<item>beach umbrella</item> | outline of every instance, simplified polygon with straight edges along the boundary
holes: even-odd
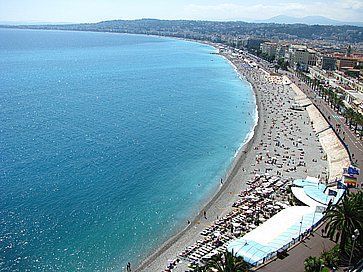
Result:
[[[212,234],[216,237],[217,237],[217,238],[221,236],[221,235],[220,231],[216,231]]]

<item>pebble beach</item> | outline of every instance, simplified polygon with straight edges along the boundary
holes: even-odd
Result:
[[[236,67],[239,74],[251,83],[255,94],[259,118],[252,138],[240,151],[223,181],[220,188],[213,197],[200,212],[198,216],[186,224],[186,228],[166,242],[162,247],[147,258],[135,271],[164,271],[168,263],[174,260],[176,264],[172,271],[188,271],[189,260],[180,256],[191,248],[196,247],[202,242],[208,229],[212,229],[219,224],[222,218],[231,219],[244,213],[240,208],[249,192],[256,189],[257,177],[273,177],[277,180],[281,180],[282,184],[287,185],[294,179],[309,176],[316,177],[328,181],[328,164],[326,156],[313,127],[312,122],[307,111],[298,111],[291,108],[297,95],[288,82],[277,82],[266,76],[266,72],[258,66],[251,65],[252,61],[247,57],[236,56],[227,51],[222,51],[221,55],[228,59]],[[288,206],[289,198],[284,185],[280,190],[276,190],[268,197],[279,201]],[[230,230],[225,236],[224,244],[230,239],[234,238]],[[260,203],[259,207],[263,210],[265,203]],[[249,216],[244,214],[244,218]],[[267,213],[267,217],[272,215]]]

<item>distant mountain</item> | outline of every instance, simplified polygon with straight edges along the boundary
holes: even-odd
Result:
[[[97,23],[91,23],[60,25],[36,25],[0,26],[4,28],[35,29],[64,30],[91,31],[122,33],[127,33],[168,36],[217,42],[224,42],[227,44],[232,44],[236,36],[245,37],[249,36],[258,37],[265,39],[293,40],[300,39],[323,40],[354,43],[363,41],[363,27],[348,25],[319,25],[297,24],[286,24],[284,25],[272,23],[248,23],[240,21],[234,21],[224,22],[216,21],[170,20],[143,19],[139,20],[119,20],[105,21]]]
[[[279,15],[266,20],[261,20],[255,21],[253,22],[260,23],[268,23],[289,24],[297,24],[318,25],[333,25],[337,26],[344,25],[363,26],[363,22],[344,22],[336,20],[321,16],[308,16],[300,18],[289,16],[283,15]]]

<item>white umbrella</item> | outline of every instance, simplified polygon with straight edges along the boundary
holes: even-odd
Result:
[[[221,236],[221,233],[218,231],[216,231],[213,233],[216,238],[217,236],[217,238]]]

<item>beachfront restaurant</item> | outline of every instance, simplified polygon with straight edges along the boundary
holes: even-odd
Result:
[[[321,219],[323,217],[322,210],[315,207],[301,206],[292,206],[281,211],[261,225],[241,238],[233,241],[228,244],[227,250],[237,256],[245,258],[243,259],[253,266],[257,266],[274,257],[280,252],[286,251],[289,247],[297,242],[303,234],[310,230],[312,226],[318,223]]]
[[[294,244],[301,240],[301,238],[312,231],[314,227],[318,226],[329,203],[336,204],[343,195],[345,190],[334,187],[328,187],[316,178],[310,177],[306,177],[308,178],[295,180],[291,188],[295,197],[306,206],[292,206],[284,209],[259,226],[255,229],[245,235],[241,238],[231,241],[228,245],[227,250],[237,256],[245,258],[244,260],[253,266],[257,266],[285,251]]]
[[[307,176],[305,179],[297,179],[293,181],[293,185],[291,188],[293,194],[295,198],[305,205],[312,207],[317,206],[327,206],[331,201],[331,204],[336,204],[344,194],[345,190],[344,188],[333,187],[329,187],[322,183],[316,178]]]

